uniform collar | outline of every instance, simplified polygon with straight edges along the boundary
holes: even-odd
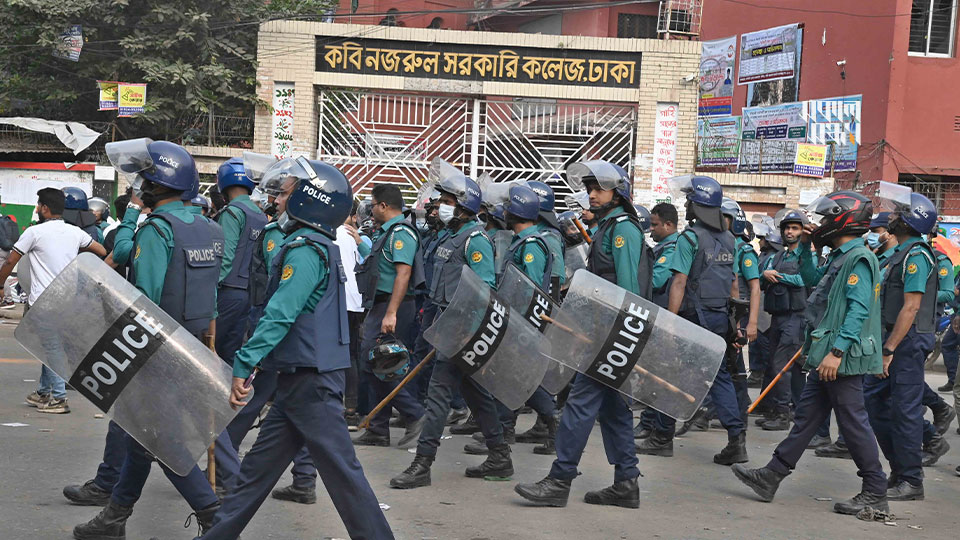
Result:
[[[838,253],[846,253],[858,245],[863,245],[863,239],[858,237],[850,240],[834,250]]]
[[[457,236],[466,230],[471,228],[477,225],[477,220],[471,219],[462,224],[460,228],[455,232],[452,233],[453,236]]]
[[[600,224],[606,221],[624,213],[624,209],[619,206],[612,209],[607,215],[600,219]]]
[[[675,233],[677,232],[671,234],[664,238],[659,242],[657,244],[658,247],[671,242],[675,242],[677,241],[679,237],[679,233]]]
[[[393,225],[403,220],[404,218],[403,212],[392,218],[380,226],[381,231],[386,231],[390,229]]]
[[[906,240],[902,243],[898,244],[894,251],[899,251],[905,248],[911,247],[917,243],[923,242],[923,238],[920,236],[911,236]]]
[[[152,213],[168,213],[176,211],[186,209],[181,201],[174,201],[158,207],[152,210]]]
[[[538,225],[534,225],[527,228],[520,232],[513,235],[517,238],[525,238],[533,235],[541,231]]]
[[[244,193],[233,198],[232,198],[230,202],[248,202],[252,203],[252,202],[249,195]]]

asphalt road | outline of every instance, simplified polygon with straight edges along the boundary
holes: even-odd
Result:
[[[832,501],[853,496],[860,487],[852,461],[816,458],[811,451],[781,487],[776,499],[767,505],[756,501],[751,491],[737,482],[728,468],[712,464],[711,456],[725,444],[726,435],[717,429],[677,439],[676,458],[641,457],[641,509],[633,510],[592,506],[582,503],[583,493],[609,485],[613,468],[606,463],[598,428],[594,430],[581,465],[582,476],[574,482],[569,507],[562,509],[528,507],[512,490],[515,481],[537,481],[547,473],[552,458],[532,454],[532,445],[515,444],[513,458],[517,473],[513,482],[488,482],[463,477],[463,469],[483,459],[461,453],[468,437],[458,436],[445,440],[433,469],[433,486],[409,491],[390,490],[388,480],[407,466],[413,455],[400,448],[360,448],[357,453],[381,502],[391,507],[385,513],[398,539],[569,539],[724,538],[939,539],[955,537],[960,529],[960,478],[953,473],[960,461],[960,439],[953,426],[946,437],[954,449],[926,472],[926,502],[891,503],[897,525],[867,522],[832,513]],[[23,398],[34,389],[40,366],[13,339],[14,322],[1,321],[0,328],[0,423],[26,423],[25,427],[0,427],[0,539],[69,539],[73,526],[94,517],[98,508],[71,506],[61,495],[62,486],[91,479],[100,460],[107,420],[95,418],[94,408],[70,391],[71,415],[43,415],[23,404]],[[268,499],[244,533],[243,539],[291,540],[348,537],[335,510],[321,489],[317,504],[306,506]],[[182,528],[190,509],[156,467],[127,527],[129,540],[191,539],[197,530]],[[764,465],[784,433],[763,432],[752,425],[747,437],[752,466]],[[928,374],[928,382],[940,386],[946,377],[937,372]],[[535,418],[524,414],[519,427],[526,430]]]

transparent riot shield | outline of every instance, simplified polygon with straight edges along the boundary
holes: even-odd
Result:
[[[576,271],[582,269],[586,269],[587,259],[590,249],[589,244],[584,242],[574,246],[566,248],[564,255],[564,259],[566,278],[565,285],[569,286]]]
[[[506,301],[497,294],[468,267],[464,265],[460,282],[452,301],[424,333],[424,339],[436,348],[438,354],[446,357],[511,410],[519,409],[533,393],[542,380],[550,361],[546,355],[546,346],[540,333],[519,313],[510,308]]]
[[[544,335],[551,348],[550,357],[559,362],[679,420],[686,420],[693,416],[709,390],[718,371],[726,348],[724,339],[657,306],[585,270],[576,272],[561,308],[556,314]]]
[[[116,422],[150,452],[177,474],[186,475],[235,415],[228,402],[232,378],[230,367],[150,300],[94,255],[85,253],[80,255],[58,275],[27,313],[15,331],[15,337],[20,344]]]
[[[514,234],[512,231],[502,230],[497,230],[492,237],[492,241],[494,246],[495,256],[495,271],[498,276],[502,273],[506,260],[506,255],[512,241]]]
[[[541,333],[545,331],[548,325],[541,317],[545,315],[550,316],[559,309],[559,305],[516,266],[508,263],[505,268],[497,293],[510,307],[514,312],[520,314]],[[541,384],[549,393],[555,395],[565,388],[576,373],[574,369],[558,362],[550,362]]]

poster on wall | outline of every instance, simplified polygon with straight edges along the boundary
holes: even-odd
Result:
[[[826,146],[806,143],[798,143],[794,162],[793,175],[821,178],[824,177],[827,148]]]
[[[792,78],[796,75],[796,64],[799,48],[798,31],[800,26],[795,23],[741,35],[738,85]]]
[[[699,116],[725,116],[732,114],[732,105],[734,86],[733,82],[736,53],[736,36],[703,42],[699,76],[699,105],[698,112]]]
[[[803,33],[803,28],[798,28],[797,33],[797,51],[794,64],[795,72],[792,78],[761,82],[747,85],[747,97],[746,106],[750,107],[759,106],[768,106],[799,101],[799,89],[801,73],[801,64]]]
[[[805,101],[804,114],[808,121],[808,143],[827,145],[826,167],[828,171],[856,171],[858,147],[861,140],[861,123],[862,95],[838,97]]]
[[[667,179],[674,177],[677,139],[679,103],[658,102],[657,106],[651,188],[654,203],[667,202],[671,200]]]
[[[744,108],[742,116],[742,139],[738,171],[743,172],[757,172],[772,173],[793,172],[796,153],[796,144],[806,142],[807,132],[807,123],[804,113],[804,103],[800,102],[767,107]]]
[[[147,85],[144,83],[121,83],[118,84],[118,117],[130,117],[144,112],[146,97],[146,89]]]
[[[741,131],[741,116],[726,116],[723,117],[699,118],[698,123],[697,154],[697,166],[712,167],[734,165],[738,163],[740,147]]]
[[[99,111],[112,110],[118,110],[118,89],[119,83],[114,81],[97,81],[99,92]]]
[[[294,105],[295,89],[293,83],[276,82],[274,86],[273,95],[273,104],[271,146],[271,152],[278,160],[292,156]]]

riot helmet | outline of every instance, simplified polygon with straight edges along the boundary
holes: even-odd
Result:
[[[714,179],[707,176],[684,175],[675,177],[668,180],[669,188],[675,200],[683,198],[686,202],[686,213],[705,225],[715,230],[724,230],[722,215],[720,209],[723,197],[722,186]]]
[[[568,182],[573,189],[586,191],[589,199],[590,186],[605,191],[614,191],[619,198],[619,203],[615,197],[611,202],[599,207],[587,207],[591,212],[603,214],[619,204],[626,212],[635,215],[636,211],[631,203],[632,199],[632,186],[626,171],[618,165],[605,161],[594,160],[575,163],[569,166],[566,171]]]
[[[80,187],[69,186],[62,188],[65,199],[65,204],[64,208],[68,210],[77,210],[84,211],[89,210],[88,199],[86,194]]]
[[[832,240],[837,237],[851,235],[859,236],[868,231],[873,212],[873,205],[868,198],[857,192],[844,190],[831,193],[825,196],[821,196],[808,205],[806,209],[810,222],[818,227],[812,232],[812,238],[817,250],[822,251],[824,247],[833,247]]]
[[[380,334],[376,339],[376,345],[368,352],[368,358],[371,363],[372,371],[376,377],[383,381],[388,382],[400,379],[409,372],[410,354],[405,345],[394,334]]]
[[[314,229],[333,239],[336,239],[336,230],[351,213],[353,196],[351,187],[346,177],[337,168],[322,161],[309,160],[303,156],[295,159],[295,166],[290,169],[290,175],[296,178],[297,182],[286,202],[286,210],[277,221],[284,233],[290,233],[295,227],[293,222],[297,222]]]
[[[536,221],[541,211],[541,202],[537,193],[530,187],[528,182],[528,185],[514,185],[509,188],[507,201],[503,205],[503,209],[506,214],[508,223],[511,221],[509,217],[514,216],[525,221]]]
[[[938,214],[935,205],[926,197],[913,191],[908,187],[881,181],[879,186],[878,193],[881,207],[891,212],[889,219],[889,229],[891,233],[896,234],[901,231],[903,226],[909,227],[910,231],[903,231],[909,234],[928,234],[936,227]],[[899,220],[903,225],[897,225]]]
[[[99,219],[102,221],[106,221],[110,216],[110,206],[104,199],[97,197],[88,199],[88,206],[89,210],[99,215]]]

